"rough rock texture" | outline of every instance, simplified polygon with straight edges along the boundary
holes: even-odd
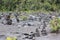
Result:
[[[17,37],[17,40],[59,40],[60,39],[60,33],[59,34],[52,34],[50,32],[51,29],[50,29],[50,27],[49,27],[49,21],[52,19],[52,14],[50,15],[50,14],[44,14],[44,13],[42,13],[38,15],[32,15],[32,16],[28,16],[28,20],[25,21],[21,21],[20,19],[19,23],[16,20],[15,18],[12,18],[12,25],[5,25],[6,22],[5,19],[2,18],[2,19],[0,20],[0,40],[5,40],[7,36],[7,37],[10,36],[10,37]],[[42,30],[47,33],[47,35],[43,35],[42,32],[41,32]],[[31,17],[32,19],[29,18]],[[4,24],[2,22],[4,22]],[[1,20],[4,20],[4,21]],[[39,34],[37,35],[37,34]],[[55,16],[55,15],[54,15]],[[33,19],[33,20],[32,20]],[[45,31],[44,30],[45,30]]]

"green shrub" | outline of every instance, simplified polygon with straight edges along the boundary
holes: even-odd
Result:
[[[15,10],[22,11],[28,11],[33,10],[34,11],[39,10],[43,10],[41,9],[49,11],[57,10],[60,10],[60,0],[0,0],[0,11],[17,11]],[[58,6],[58,7],[57,8],[57,6]]]
[[[49,10],[51,9],[51,5],[47,2],[45,4],[44,2],[43,8],[48,11]]]
[[[60,18],[55,17],[57,18],[52,18],[54,19],[50,21],[50,26],[52,30],[53,33],[55,30],[55,32],[60,29]]]

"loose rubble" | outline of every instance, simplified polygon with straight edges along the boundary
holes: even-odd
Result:
[[[47,31],[47,27],[49,27],[48,24],[49,26],[49,21],[52,20],[53,16],[52,15],[54,14],[49,14],[39,13],[39,15],[29,15],[27,20],[25,21],[21,20],[23,21],[20,20],[18,16],[19,16],[18,12],[17,14],[15,13],[16,14],[11,13],[7,14],[3,14],[3,12],[0,16],[0,26],[1,24],[0,29],[0,33],[3,35],[0,35],[0,39],[1,37],[2,39],[3,40],[7,39],[5,38],[12,35],[14,38],[14,36],[17,37],[17,40],[38,40],[42,38],[39,37],[43,37],[44,38],[44,36],[48,36],[49,35],[48,32],[49,28]],[[11,18],[11,15],[13,14],[14,16],[14,18]],[[45,40],[45,39],[41,39],[43,40]],[[55,14],[54,16],[56,16]],[[9,35],[8,36],[8,34],[9,34]],[[3,39],[4,38],[6,39]],[[50,38],[50,40],[51,40],[51,39]]]

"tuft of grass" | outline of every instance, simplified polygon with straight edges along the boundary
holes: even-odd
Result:
[[[52,32],[56,31],[60,29],[60,18],[56,18],[58,17],[54,18],[52,18],[54,19],[50,21],[50,26],[52,30]]]
[[[27,16],[21,16],[20,18],[25,21],[26,19],[27,21]]]

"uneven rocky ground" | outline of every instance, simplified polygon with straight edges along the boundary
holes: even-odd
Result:
[[[49,26],[49,22],[51,20],[51,18],[49,18],[50,16],[52,17],[51,15],[45,15],[45,14],[41,14],[38,16],[38,19],[36,20],[33,18],[35,20],[31,21],[31,20],[27,20],[27,21],[21,21],[18,23],[14,21],[14,23],[12,25],[4,25],[4,24],[0,23],[0,40],[6,40],[6,37],[10,36],[10,37],[17,37],[17,40],[60,40],[60,33],[56,34],[56,33],[50,33],[51,30]],[[28,34],[31,35],[33,31],[33,33],[37,33],[35,37],[32,38],[26,38],[27,33]],[[42,35],[41,31],[43,27],[45,27],[47,35],[45,34],[45,35]],[[46,21],[46,23],[44,24],[44,22],[43,21]],[[40,34],[37,36],[37,34]],[[0,22],[1,22],[1,19]],[[26,34],[24,35],[24,34]],[[39,20],[38,20],[39,19]],[[40,19],[41,19],[41,20]],[[45,26],[46,26],[46,27]],[[37,32],[38,32],[38,33]],[[39,36],[40,35],[40,36]],[[30,37],[31,37],[31,36]]]

